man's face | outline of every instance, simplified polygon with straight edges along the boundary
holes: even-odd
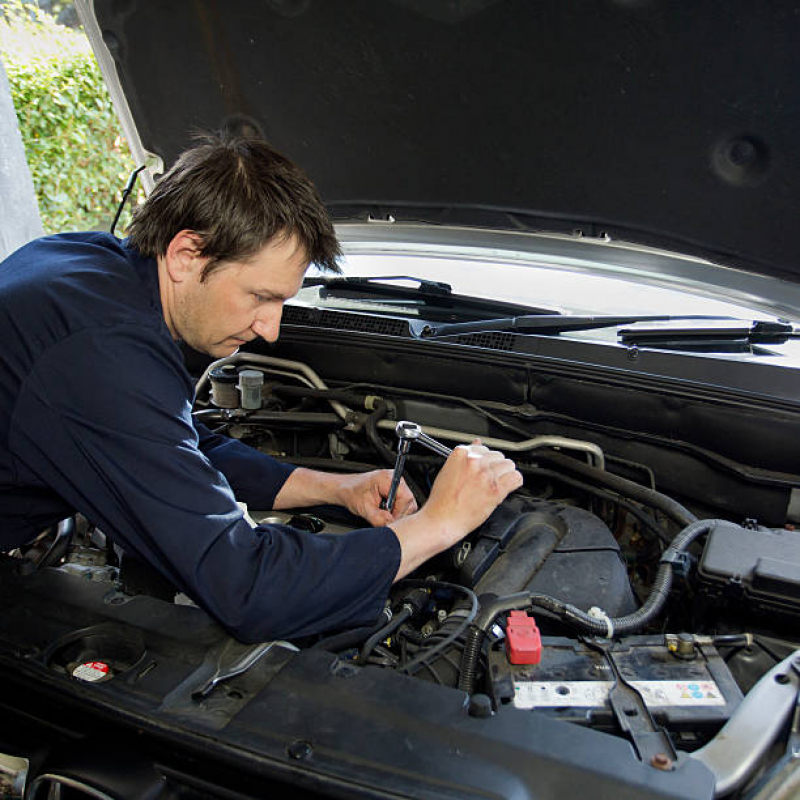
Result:
[[[270,342],[277,340],[284,302],[296,294],[301,286],[308,263],[304,250],[294,236],[285,238],[280,236],[273,239],[254,256],[242,261],[227,262],[214,271],[202,283],[200,277],[203,261],[176,289],[172,313],[172,326],[181,339],[193,348],[217,358],[231,355],[242,345],[259,336]]]

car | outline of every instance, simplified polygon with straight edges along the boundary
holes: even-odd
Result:
[[[187,350],[185,363],[197,380],[194,413],[208,426],[294,464],[345,471],[400,467],[421,504],[448,450],[477,438],[513,458],[526,480],[475,532],[395,586],[376,625],[297,640],[242,644],[155,574],[122,558],[112,539],[80,517],[65,520],[34,549],[2,558],[0,631],[0,768],[6,797],[194,797],[655,798],[789,798],[800,794],[800,248],[794,232],[800,198],[796,153],[800,19],[792,2],[667,4],[651,0],[566,3],[555,0],[396,0],[380,3],[305,0],[144,2],[80,0],[78,8],[148,190],[200,129],[260,133],[309,172],[333,216],[344,253],[341,276],[310,271],[297,297],[286,305],[278,344],[255,341],[217,362]],[[287,511],[247,509],[253,519],[335,534],[363,524],[338,508]]]

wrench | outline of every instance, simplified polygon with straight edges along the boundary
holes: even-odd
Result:
[[[382,503],[382,507],[392,511],[403,472],[407,455],[413,441],[417,441],[424,446],[436,453],[446,457],[452,453],[452,449],[446,446],[423,432],[418,424],[408,421],[399,421],[394,429],[398,439],[397,456],[387,499]]]

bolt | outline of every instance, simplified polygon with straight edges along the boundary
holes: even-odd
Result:
[[[664,771],[671,770],[674,764],[673,760],[665,753],[657,753],[653,755],[650,762],[653,767]]]
[[[478,693],[469,697],[468,713],[471,717],[480,718],[487,718],[492,716],[493,712],[491,700],[487,695]]]
[[[300,740],[296,740],[287,747],[287,753],[289,757],[295,760],[305,760],[313,754],[313,749],[310,743]]]

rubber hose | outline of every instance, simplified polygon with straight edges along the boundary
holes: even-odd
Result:
[[[389,623],[372,635],[364,644],[359,654],[357,661],[364,665],[377,644],[381,641],[389,636],[411,617],[413,612],[409,606],[404,606],[401,611],[392,618]]]
[[[569,471],[574,472],[615,490],[620,494],[662,511],[667,516],[683,528],[697,521],[697,517],[682,505],[671,498],[659,492],[626,479],[568,457],[553,453],[542,453],[536,455],[537,460],[542,460],[550,462]]]

